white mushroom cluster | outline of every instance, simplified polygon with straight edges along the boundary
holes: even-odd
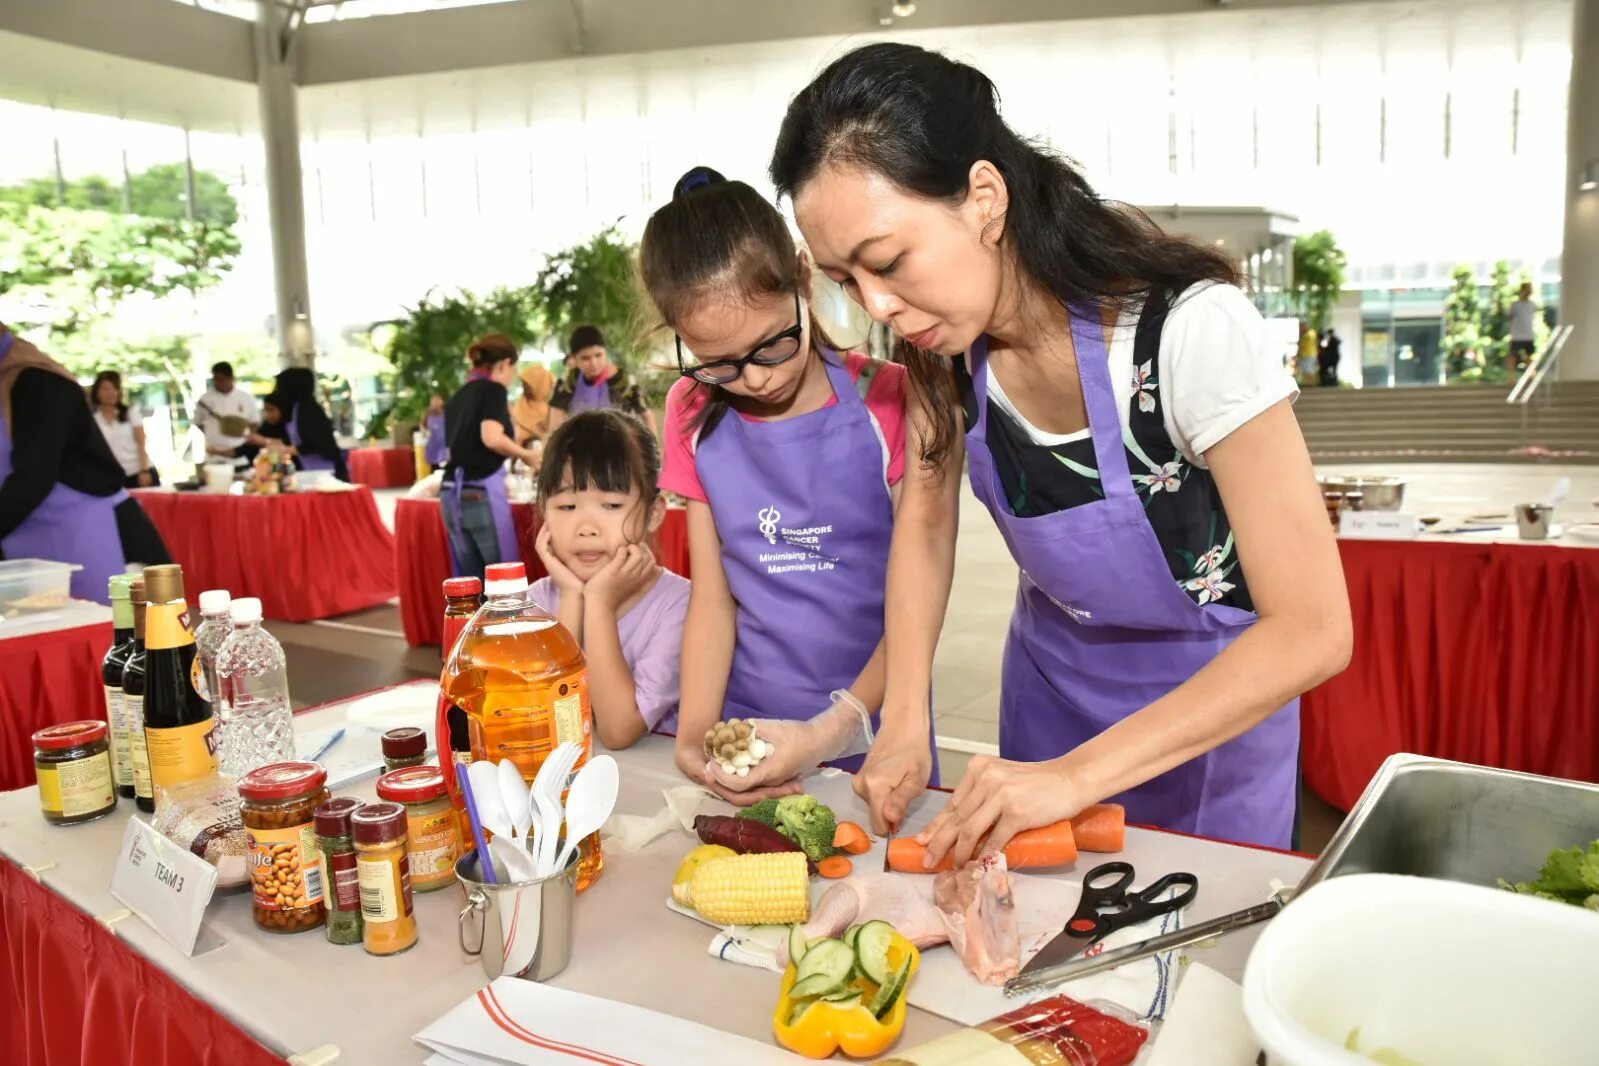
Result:
[[[705,733],[704,751],[708,759],[715,760],[728,775],[747,776],[751,768],[761,762],[772,750],[772,745],[756,736],[754,719],[732,719],[718,723]]]

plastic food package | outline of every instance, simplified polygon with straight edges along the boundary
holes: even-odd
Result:
[[[1100,999],[1086,1005],[1061,994],[1018,1008],[973,1028],[964,1029],[878,1061],[878,1066],[1114,1066],[1126,1066],[1134,1061],[1149,1036],[1149,1030],[1136,1022],[1131,1014],[1115,1004]]]
[[[165,837],[203,858],[218,870],[218,888],[233,887],[250,883],[249,864],[250,845],[247,832],[240,819],[236,777],[213,775],[208,777],[179,783],[157,790],[157,810],[151,824]]]

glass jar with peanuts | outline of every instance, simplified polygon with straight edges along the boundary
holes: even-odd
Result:
[[[324,891],[321,859],[314,819],[315,808],[332,798],[326,784],[326,770],[313,762],[282,762],[258,768],[239,779],[240,819],[248,832],[254,901],[253,917],[257,927],[276,933],[296,933],[320,927],[325,920]]]

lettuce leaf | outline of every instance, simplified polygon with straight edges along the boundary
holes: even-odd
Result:
[[[1552,851],[1543,865],[1536,880],[1514,884],[1501,880],[1500,886],[1515,892],[1599,910],[1599,841],[1594,841],[1585,848],[1580,846]]]

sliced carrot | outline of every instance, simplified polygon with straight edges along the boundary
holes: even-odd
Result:
[[[1113,853],[1122,851],[1125,843],[1125,810],[1120,804],[1102,803],[1087,807],[1070,821],[1079,848],[1084,851],[1103,853]]]
[[[833,843],[834,848],[853,855],[863,854],[871,849],[871,839],[859,824],[847,822],[838,822]]]
[[[853,862],[846,856],[836,855],[820,861],[817,865],[817,871],[820,876],[831,879],[839,879],[849,876],[853,869]]]
[[[1066,865],[1076,861],[1078,852],[1071,822],[1062,821],[1018,833],[1004,849],[1007,865],[1011,869],[1049,867]],[[934,869],[925,869],[922,864],[926,848],[909,835],[891,840],[888,850],[890,870],[908,873],[934,873],[954,868],[948,855]]]

